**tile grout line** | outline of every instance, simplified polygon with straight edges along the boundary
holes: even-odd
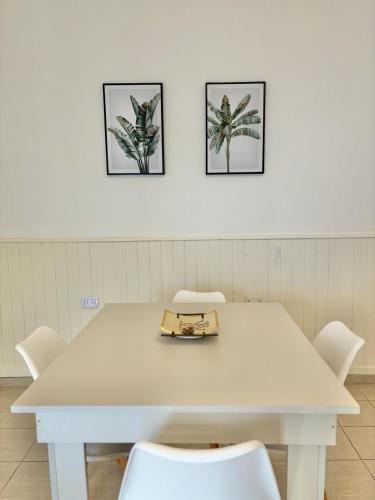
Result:
[[[342,458],[326,459],[326,462],[353,462],[353,461],[357,462],[365,460],[368,460],[366,459],[361,459],[360,457],[358,458]]]
[[[23,460],[22,458],[21,463],[24,463],[25,461],[25,459],[26,457],[33,447],[37,442],[36,438],[34,441],[27,451],[23,457]]]
[[[18,464],[17,466],[13,472],[0,490],[0,495],[2,494],[9,483],[19,469],[22,463],[24,463],[24,460],[27,455],[36,442],[36,438],[24,454],[22,459],[18,461],[3,461],[6,462],[17,462]],[[20,428],[14,427],[16,428],[9,428],[12,430],[22,430],[25,428]],[[13,403],[9,403],[9,407],[7,407],[7,411],[9,411],[10,407]],[[2,421],[9,417],[7,416],[6,416]],[[35,427],[31,428],[35,430]],[[11,411],[10,414],[12,415]]]
[[[362,458],[354,445],[352,441],[348,435],[345,431],[343,427],[342,429],[343,431],[348,440],[353,448],[357,454],[359,458],[361,461],[366,460]],[[363,428],[363,426],[356,426],[359,428]]]
[[[3,487],[2,487],[0,491],[0,496],[5,489],[8,484],[15,474],[19,468],[22,462],[23,461],[20,461],[15,469],[11,475],[5,483]]]
[[[375,476],[369,468],[366,463],[366,458],[365,460],[361,459],[362,462],[366,468],[366,469],[369,473],[370,475],[374,480],[375,482]]]
[[[360,455],[349,436],[348,435],[345,431],[345,427],[341,426],[341,428],[351,445],[357,454],[359,458],[359,459],[366,468],[366,469],[374,480],[375,480],[375,478],[372,474],[370,470],[368,468],[365,461],[367,459],[363,459]],[[351,384],[355,386],[366,399],[365,401],[366,401],[370,402],[370,405],[373,406],[371,402],[365,393],[363,392],[359,386],[359,384]],[[371,428],[375,426],[345,426],[351,428],[357,427],[360,428]],[[360,404],[361,401],[356,401]]]
[[[366,399],[366,401],[370,401],[371,403],[371,401],[365,393],[363,392],[359,386],[360,385],[367,385],[365,384],[352,384],[355,385],[357,388],[362,394]],[[374,385],[372,384],[366,384],[369,385]]]
[[[23,458],[19,461],[17,466],[11,475],[5,483],[3,487],[2,487],[0,491],[0,496],[3,491],[4,491],[6,487],[9,483],[20,467],[23,462],[24,464],[24,459],[27,455],[36,442],[36,440],[34,440],[34,441],[24,454]]]
[[[357,454],[359,458],[360,459],[342,460],[331,460],[337,462],[353,461],[357,462],[361,462],[372,479],[375,481],[375,477],[367,465],[366,462],[367,459],[363,459],[360,455],[353,443],[345,431],[346,427],[353,428],[351,427],[366,428],[371,428],[375,426],[343,426],[339,424],[338,424],[341,428],[344,434],[347,438],[349,442]],[[365,402],[369,402],[371,406],[375,407],[373,403],[361,389],[358,385],[360,384],[349,384],[355,386],[358,391],[362,394],[365,399],[366,400],[363,400],[359,401],[355,398],[358,403],[365,401]]]

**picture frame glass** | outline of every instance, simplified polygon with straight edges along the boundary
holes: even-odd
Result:
[[[163,119],[163,99],[161,83],[119,84],[104,83],[103,89],[107,169],[107,175],[116,175],[137,174],[141,175],[164,174]]]
[[[264,173],[264,132],[265,110],[265,82],[242,82],[237,83],[206,83],[206,174],[259,174]]]

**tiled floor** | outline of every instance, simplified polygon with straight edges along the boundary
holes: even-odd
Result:
[[[339,416],[339,422],[337,446],[329,448],[327,454],[327,476],[326,487],[329,500],[375,500],[375,384],[357,384],[348,387],[361,406],[361,416]],[[47,454],[45,446],[35,442],[35,427],[33,415],[14,415],[9,412],[9,405],[24,391],[23,387],[0,387],[0,500],[50,500]],[[90,464],[88,468],[90,500],[116,500],[122,476],[119,467],[114,463],[106,464]],[[286,453],[279,451],[271,451],[271,457],[283,497],[285,499]]]

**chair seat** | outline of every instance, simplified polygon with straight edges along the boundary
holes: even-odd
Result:
[[[131,450],[134,444],[128,443],[111,444],[93,443],[88,443],[85,445],[86,453],[86,458],[87,462],[103,462],[113,460],[117,458],[129,456]]]

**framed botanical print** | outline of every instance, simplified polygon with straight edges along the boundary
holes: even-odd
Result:
[[[206,83],[206,174],[264,174],[265,91],[265,81],[258,82],[216,83]]]
[[[123,175],[130,174],[147,175],[164,174],[163,119],[163,100],[162,83],[103,83],[103,90],[107,171],[107,175]]]

